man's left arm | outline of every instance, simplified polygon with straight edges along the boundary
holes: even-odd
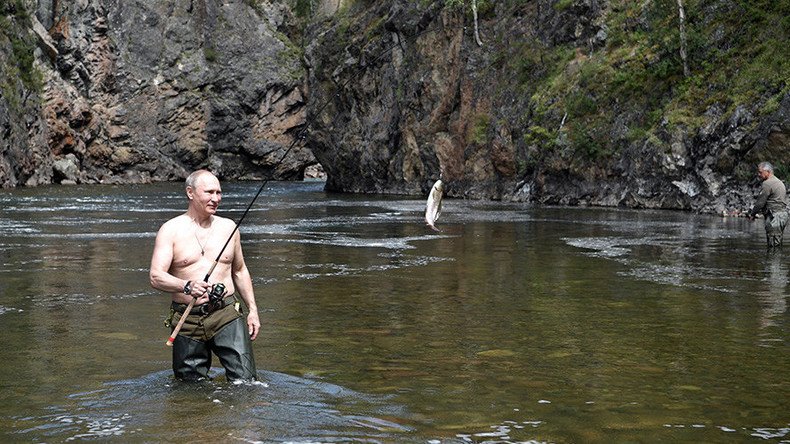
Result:
[[[251,276],[244,260],[241,245],[239,232],[235,234],[234,250],[235,249],[232,267],[232,277],[235,287],[248,309],[247,323],[251,341],[255,340],[260,330],[260,321],[252,283]]]

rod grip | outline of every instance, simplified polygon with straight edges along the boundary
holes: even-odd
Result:
[[[182,326],[194,305],[197,298],[193,298],[187,306],[179,320],[179,321],[166,342],[166,346],[172,346],[175,339]]]

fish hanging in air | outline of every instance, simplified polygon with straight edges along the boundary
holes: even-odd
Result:
[[[429,193],[428,199],[426,204],[425,217],[426,224],[432,229],[436,231],[441,231],[435,227],[435,224],[438,219],[441,212],[443,193],[444,186],[442,180],[438,179],[433,185]]]

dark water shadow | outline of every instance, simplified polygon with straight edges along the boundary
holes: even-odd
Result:
[[[229,442],[390,442],[407,439],[413,430],[408,424],[408,414],[402,406],[389,403],[389,397],[364,394],[336,385],[269,371],[258,371],[260,382],[237,384],[225,382],[224,378],[198,383],[184,383],[173,380],[170,371],[160,371],[139,378],[108,382],[101,389],[69,395],[62,405],[48,407],[50,414],[13,418],[14,429],[9,436],[14,440],[37,442],[59,442],[90,440],[125,442],[190,442],[194,441]],[[212,376],[219,376],[220,370],[215,369]]]

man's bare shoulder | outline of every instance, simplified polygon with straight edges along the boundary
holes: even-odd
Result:
[[[216,215],[213,216],[214,220],[214,224],[215,223],[219,224],[217,226],[222,228],[224,229],[229,227],[230,229],[235,228],[235,222],[231,219],[224,217]]]
[[[171,233],[178,230],[182,229],[185,225],[189,224],[190,220],[186,214],[181,214],[181,215],[174,217],[163,223],[160,228],[160,232],[165,233]]]

